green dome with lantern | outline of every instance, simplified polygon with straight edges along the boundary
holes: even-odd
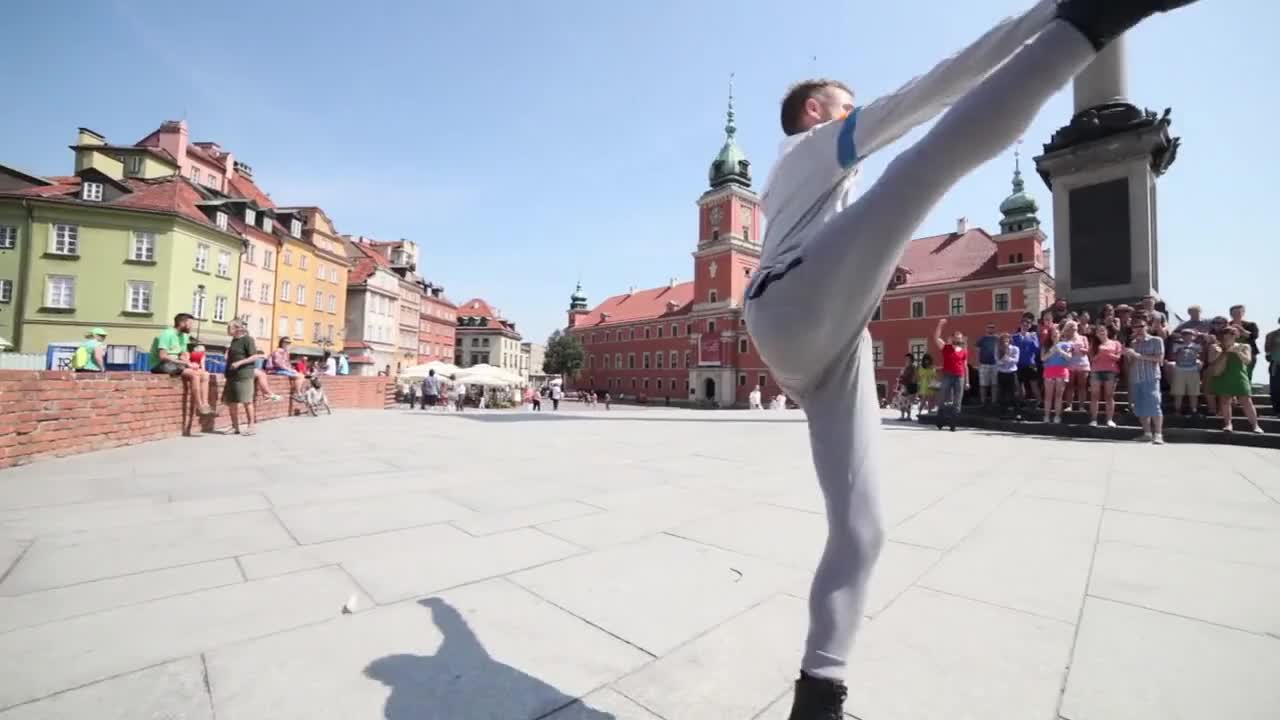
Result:
[[[732,79],[731,80],[725,130],[726,139],[722,147],[710,166],[709,173],[709,182],[712,189],[728,185],[738,185],[746,188],[751,186],[750,163],[743,151],[735,142],[736,129],[733,102]]]
[[[1012,183],[1012,192],[1000,205],[1000,211],[1003,217],[1000,221],[1001,233],[1019,232],[1040,227],[1040,222],[1037,215],[1038,211],[1038,205],[1034,197],[1025,190],[1025,185],[1020,170],[1018,155],[1015,152],[1015,167]]]
[[[570,298],[571,301],[570,310],[587,310],[587,299],[584,293],[583,294],[581,283],[579,282],[576,287]]]

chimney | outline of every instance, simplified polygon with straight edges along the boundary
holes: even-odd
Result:
[[[673,277],[669,279],[669,283],[668,287],[673,289],[676,283],[676,279]]]
[[[967,217],[963,217],[958,218],[956,224],[956,234],[963,234],[967,232],[969,228]]]
[[[253,170],[249,165],[240,160],[236,160],[233,165],[234,174],[250,179],[253,177]]]
[[[102,145],[106,144],[106,137],[88,128],[78,127],[77,145]]]
[[[635,286],[633,285],[631,286],[630,286],[628,291],[628,295],[633,295],[635,291]]]
[[[185,171],[186,149],[189,142],[188,128],[184,119],[177,121],[166,121],[162,123],[158,131],[158,146],[172,155],[179,164],[181,170]]]

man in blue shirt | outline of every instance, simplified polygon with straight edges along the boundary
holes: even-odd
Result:
[[[982,404],[986,406],[992,403],[997,376],[997,348],[999,341],[994,323],[988,323],[985,329],[985,334],[977,340],[977,345],[979,360],[979,381],[980,397]]]
[[[1030,395],[1038,403],[1041,399],[1039,362],[1040,358],[1040,346],[1038,333],[1034,324],[1035,318],[1032,313],[1024,313],[1018,329],[1013,335],[1012,342],[1019,349],[1018,372],[1018,380],[1023,401]]]

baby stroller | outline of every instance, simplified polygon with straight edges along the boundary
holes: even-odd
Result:
[[[318,375],[314,375],[310,377],[310,385],[304,395],[304,400],[308,411],[313,417],[319,415],[320,409],[324,411],[326,415],[331,415],[331,410],[326,396],[322,388]]]

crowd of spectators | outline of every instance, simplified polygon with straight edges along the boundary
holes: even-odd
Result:
[[[1233,432],[1232,420],[1238,406],[1255,433],[1263,433],[1252,397],[1252,375],[1260,355],[1265,353],[1270,365],[1272,413],[1280,412],[1277,388],[1280,383],[1280,329],[1267,334],[1263,349],[1258,325],[1247,319],[1244,305],[1231,306],[1227,316],[1205,318],[1199,305],[1187,308],[1188,318],[1174,324],[1150,295],[1137,306],[1104,304],[1096,314],[1071,308],[1061,297],[1038,317],[1025,312],[1018,327],[1003,333],[990,324],[969,353],[967,337],[957,331],[944,341],[945,318],[938,323],[933,342],[941,358],[941,367],[936,369],[932,353],[917,359],[910,355],[898,379],[897,404],[902,417],[909,420],[913,406],[926,413],[935,408],[958,411],[966,401],[998,408],[1003,418],[1061,424],[1064,412],[1087,412],[1089,425],[1115,427],[1117,387],[1127,392],[1128,410],[1140,420],[1146,441],[1162,444],[1164,413],[1218,418],[1225,432]],[[938,413],[937,423],[946,423],[945,412]]]

